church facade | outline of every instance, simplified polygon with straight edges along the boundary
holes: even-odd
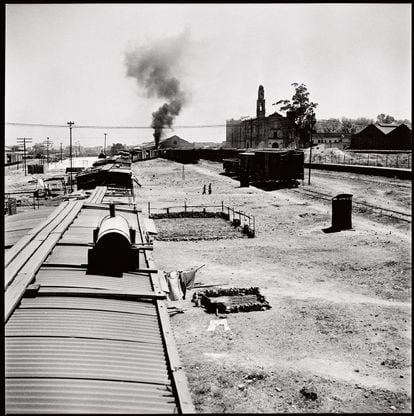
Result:
[[[258,91],[258,97],[256,105],[256,118],[244,119],[231,119],[226,121],[226,147],[230,148],[247,149],[272,148],[298,148],[298,139],[295,134],[295,126],[293,121],[288,112],[286,117],[276,112],[266,117],[264,89],[260,84]]]

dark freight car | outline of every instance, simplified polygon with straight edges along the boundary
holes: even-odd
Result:
[[[300,150],[258,150],[254,151],[240,153],[237,158],[223,159],[223,168],[227,174],[235,174],[240,176],[241,181],[245,184],[252,182],[264,183],[267,182],[277,182],[281,184],[294,185],[300,180],[304,180],[304,153]]]
[[[304,155],[303,151],[294,150],[284,151],[268,151],[262,150],[264,151],[255,151],[254,154],[252,171],[250,174],[253,180],[264,182],[270,181],[289,182],[304,178]]]
[[[198,163],[200,158],[199,153],[197,149],[164,149],[160,151],[160,156],[163,158],[181,163]]]
[[[94,168],[88,169],[80,173],[76,177],[78,189],[93,189],[98,186],[105,186],[118,187],[132,189],[133,185],[132,173],[129,167],[127,166],[122,167],[117,164],[110,163],[103,166],[98,166]]]

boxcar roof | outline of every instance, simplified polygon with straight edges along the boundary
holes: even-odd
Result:
[[[5,399],[6,413],[169,413],[194,412],[184,375],[172,336],[166,304],[148,250],[140,251],[139,268],[125,273],[120,277],[87,274],[88,251],[93,240],[93,230],[110,210],[103,204],[106,188],[100,187],[85,201],[63,202],[49,218],[21,240],[6,255],[5,304]],[[146,241],[141,213],[129,206],[115,211],[117,215],[122,215],[136,231],[137,244],[145,245]]]

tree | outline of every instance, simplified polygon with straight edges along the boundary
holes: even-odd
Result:
[[[369,125],[374,123],[374,120],[363,117],[360,117],[356,119],[355,118],[354,123],[356,127],[356,132],[358,132],[365,128]]]
[[[315,128],[317,132],[332,133],[342,132],[341,131],[342,126],[340,120],[335,118],[329,118],[331,119],[326,119],[318,120],[316,123]]]
[[[396,121],[394,117],[389,115],[384,115],[386,114],[382,113],[377,116],[377,122],[383,124],[390,124]]]
[[[34,156],[36,158],[41,158],[45,157],[46,153],[46,151],[45,146],[41,143],[35,143],[31,148],[31,152]]]
[[[297,135],[299,136],[301,145],[305,146],[310,142],[311,132],[313,132],[316,121],[316,117],[314,111],[318,104],[314,103],[309,100],[309,93],[305,84],[292,83],[291,85],[295,88],[295,93],[292,97],[292,100],[281,100],[275,103],[277,105],[281,105],[280,110],[288,112],[294,121]]]

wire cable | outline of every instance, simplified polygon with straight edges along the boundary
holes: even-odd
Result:
[[[73,129],[83,129],[81,128],[88,129],[144,129],[153,130],[153,127],[149,126],[111,126],[89,125],[76,125],[76,124],[72,126]],[[68,125],[51,124],[33,123],[5,122],[5,125],[16,126],[42,127],[64,128],[68,128]],[[215,128],[226,127],[226,124],[214,124],[208,125],[207,123],[203,125],[178,125],[171,127],[164,126],[165,129],[193,128]]]

